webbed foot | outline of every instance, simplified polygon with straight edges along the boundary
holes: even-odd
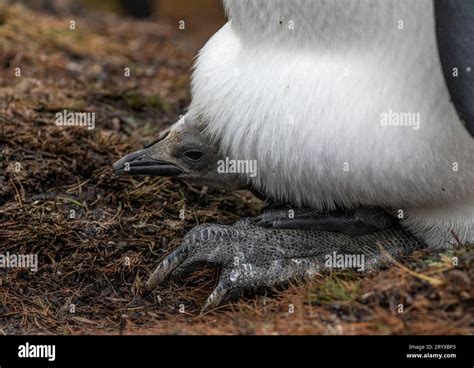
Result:
[[[252,219],[253,223],[258,226],[275,229],[303,229],[336,232],[353,235],[363,235],[397,226],[398,222],[395,218],[382,209],[374,208],[358,208],[351,210],[342,210],[327,212],[320,212],[310,209],[301,208],[301,209],[282,208],[276,209],[263,210],[262,214]]]
[[[150,291],[171,278],[180,279],[201,266],[208,265],[219,267],[220,275],[218,284],[205,303],[203,310],[207,310],[243,295],[286,285],[292,281],[310,278],[328,268],[339,267],[334,257],[341,255],[352,264],[345,264],[343,268],[354,268],[359,271],[364,271],[381,264],[388,254],[396,258],[421,246],[420,242],[400,227],[395,227],[359,236],[323,231],[292,229],[269,229],[257,226],[247,219],[238,222],[232,226],[211,224],[199,225],[188,232],[178,248],[162,260],[147,282],[146,288]]]

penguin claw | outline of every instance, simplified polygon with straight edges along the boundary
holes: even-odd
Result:
[[[253,295],[263,291],[278,289],[293,281],[310,278],[322,272],[326,266],[326,257],[335,252],[340,254],[363,255],[363,264],[357,266],[359,271],[376,267],[384,261],[383,253],[379,245],[381,241],[387,254],[397,257],[420,246],[420,241],[398,226],[368,234],[356,236],[342,233],[297,229],[290,230],[259,227],[247,218],[232,225],[207,224],[196,226],[186,234],[181,245],[161,261],[146,283],[146,290],[150,292],[170,279],[181,280],[199,267],[205,265],[219,268],[220,272],[218,285],[208,297],[201,312],[208,311],[245,295]]]
[[[201,310],[201,314],[209,311],[216,308],[220,305],[224,303],[225,300],[229,298],[229,296],[232,285],[231,281],[222,274],[219,279],[219,283],[218,284],[209,296]]]
[[[212,266],[217,266],[222,268],[219,285],[210,296],[206,304],[206,308],[211,308],[221,302],[226,294],[224,291],[228,289],[229,283],[228,277],[236,248],[233,244],[228,234],[231,228],[230,226],[212,225],[208,224],[195,227],[187,233],[181,245],[160,262],[146,283],[145,289],[149,292],[155,289],[167,281],[171,278],[175,279],[187,275],[201,265],[208,264]],[[226,245],[220,240],[229,241]],[[240,222],[235,225],[240,225]]]
[[[202,309],[201,313],[211,310],[225,303],[239,298],[247,292],[273,287],[276,281],[280,279],[281,268],[272,268],[272,263],[266,259],[264,248],[257,244],[252,236],[252,229],[260,229],[247,220],[242,220],[231,226],[210,224],[197,226],[187,233],[181,245],[160,262],[146,283],[145,291],[149,293],[169,280],[180,280],[200,266],[207,265],[218,267],[220,271],[219,282],[207,299]],[[291,269],[288,273],[289,278],[292,274]],[[279,252],[278,257],[283,256]]]
[[[189,252],[189,243],[183,243],[183,244],[162,260],[156,268],[146,283],[145,288],[148,292],[152,291],[158,287],[162,282],[166,280],[169,275],[179,266],[183,263],[187,256]]]

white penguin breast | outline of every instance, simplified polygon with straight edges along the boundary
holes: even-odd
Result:
[[[221,138],[222,146],[231,158],[256,160],[259,174],[252,180],[256,186],[277,199],[320,208],[341,204],[349,207],[359,204],[399,205],[425,202],[444,195],[447,185],[460,191],[464,189],[459,180],[453,179],[451,167],[453,160],[459,159],[459,153],[447,148],[450,141],[461,134],[461,129],[446,129],[446,120],[455,119],[440,73],[433,75],[430,62],[417,76],[409,75],[403,62],[405,55],[387,55],[384,49],[373,53],[362,53],[357,50],[342,54],[304,50],[299,51],[254,45],[242,45],[228,24],[213,36],[200,53],[193,76],[191,109],[197,110],[209,125],[209,131]],[[392,112],[419,114],[421,127],[391,127],[382,124],[383,116]],[[442,172],[444,191],[439,193],[432,189]]]

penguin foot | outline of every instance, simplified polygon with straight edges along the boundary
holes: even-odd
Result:
[[[342,233],[352,235],[363,235],[390,228],[398,224],[397,220],[382,209],[376,208],[359,208],[352,210],[339,210],[331,212],[320,212],[310,209],[300,208],[302,209],[281,208],[283,209],[272,209],[264,210],[262,214],[252,219],[253,223],[258,226],[275,229],[299,229],[318,230]]]
[[[361,272],[379,265],[390,256],[398,257],[420,246],[420,242],[400,227],[395,227],[366,235],[356,236],[332,232],[296,229],[269,229],[254,225],[248,218],[231,225],[206,224],[195,227],[186,234],[181,245],[169,255],[163,259],[146,283],[146,290],[151,291],[170,280],[181,280],[193,271],[207,264],[220,268],[220,275],[218,284],[205,303],[203,310],[208,310],[240,297],[287,286],[289,282],[311,278],[328,268],[352,268]]]

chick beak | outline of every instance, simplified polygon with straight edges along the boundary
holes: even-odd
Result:
[[[160,176],[165,176],[170,177],[179,175],[183,173],[181,169],[175,165],[165,161],[152,158],[152,154],[151,150],[152,147],[133,152],[125,156],[113,164],[113,172],[118,175],[137,175]]]

